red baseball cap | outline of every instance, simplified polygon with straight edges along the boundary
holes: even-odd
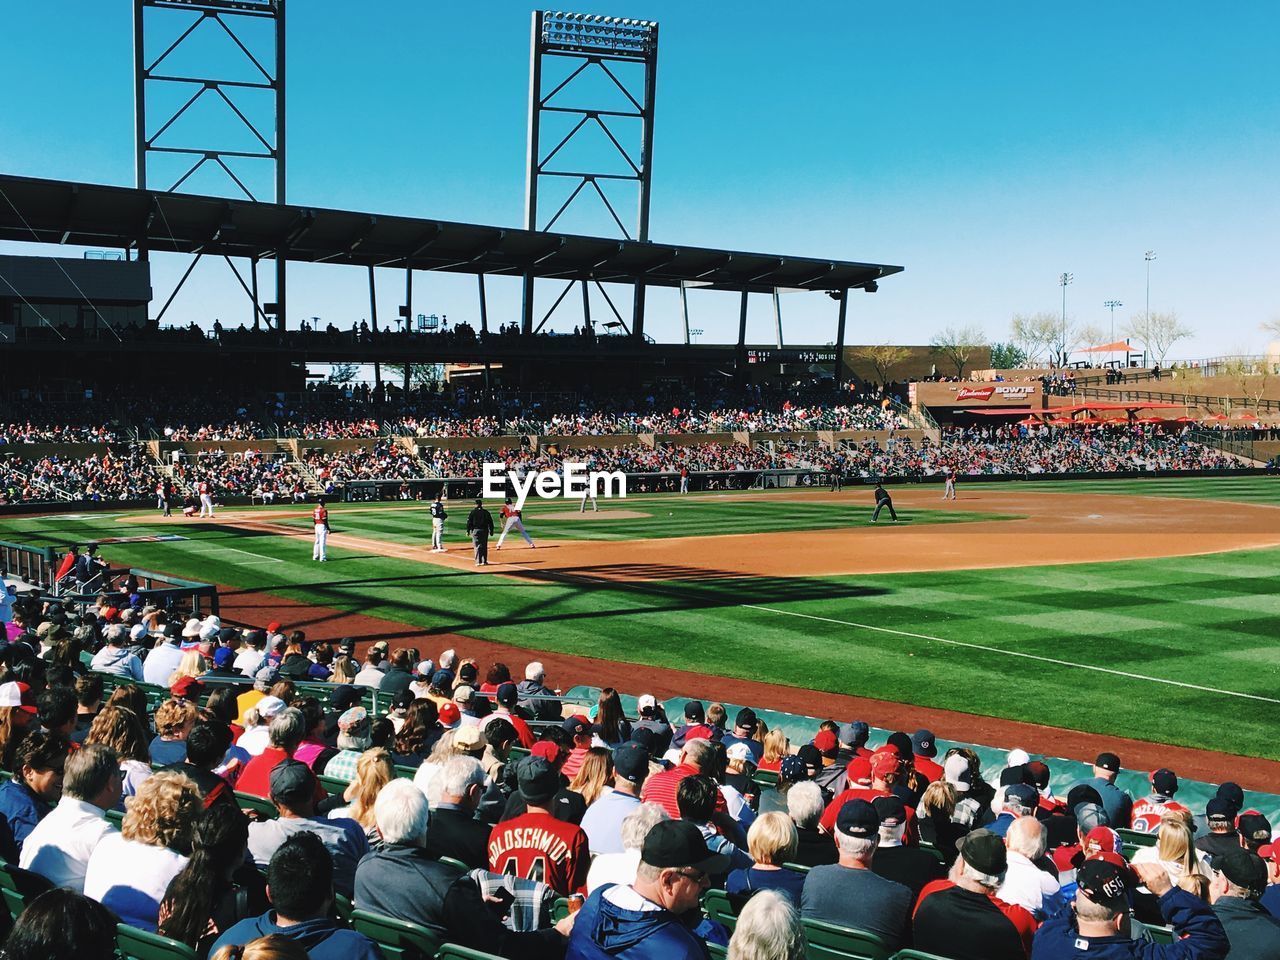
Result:
[[[0,707],[15,707],[33,715],[37,714],[36,697],[33,690],[27,683],[19,681],[10,681],[0,685]]]
[[[1275,863],[1280,865],[1280,842],[1267,844],[1259,848],[1258,855],[1265,860],[1269,859]]]
[[[461,715],[459,708],[454,703],[446,703],[439,708],[438,715],[439,721],[445,728],[454,728],[460,723]]]
[[[1086,857],[1096,856],[1102,853],[1117,854],[1122,846],[1117,833],[1111,828],[1107,826],[1096,826],[1086,834],[1083,846]]]
[[[282,624],[278,621],[273,621],[267,624],[266,629],[267,632],[272,634],[277,633],[281,630]]]
[[[558,764],[561,755],[559,746],[555,743],[551,741],[538,741],[533,747],[530,752],[532,756],[541,758],[552,764]]]
[[[193,677],[182,677],[169,688],[172,696],[179,699],[196,700],[201,694],[204,686],[201,681]]]
[[[821,752],[825,754],[834,753],[838,748],[838,742],[836,734],[832,731],[828,730],[822,730],[817,733],[813,740],[814,746]]]
[[[846,767],[846,775],[849,782],[861,785],[870,785],[872,781],[872,771],[871,760],[867,757],[859,756],[852,759]]]
[[[896,772],[899,768],[900,761],[896,749],[882,747],[873,753],[870,759],[870,767],[873,775],[882,776]]]

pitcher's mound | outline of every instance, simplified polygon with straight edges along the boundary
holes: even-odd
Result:
[[[582,514],[577,509],[544,513],[539,513],[532,519],[537,520],[549,519],[556,520],[585,520],[596,521],[634,519],[641,519],[651,517],[650,513],[628,510],[607,510],[598,512],[589,510]]]

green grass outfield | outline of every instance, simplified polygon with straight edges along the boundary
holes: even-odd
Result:
[[[520,583],[511,578],[333,548],[328,565],[312,564],[308,544],[272,535],[195,522],[122,526],[109,516],[80,515],[83,519],[9,518],[0,520],[0,539],[48,543],[157,532],[188,534],[187,541],[114,544],[102,548],[109,560],[393,619],[435,631],[468,634],[517,645],[865,696],[1280,760],[1280,671],[1275,650],[1280,611],[1280,548],[1193,557],[1004,569],[822,578],[685,579],[638,583]],[[572,508],[568,502],[534,503],[527,514],[534,537],[608,539],[827,528],[865,522],[871,490],[845,490],[857,513],[842,504],[719,500],[714,495],[638,498],[601,506],[652,513],[650,518],[593,524],[538,517]],[[1203,498],[1280,505],[1280,482],[1271,477],[1073,482],[1020,483],[1020,490]],[[425,511],[352,504],[334,507],[334,529],[393,542],[422,542],[430,525]],[[911,510],[912,523],[992,519],[992,515]],[[461,546],[464,505],[450,511],[451,543]],[[1009,484],[961,484],[964,488],[1010,489]]]

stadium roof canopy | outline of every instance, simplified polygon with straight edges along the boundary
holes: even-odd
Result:
[[[757,292],[785,289],[832,291],[865,287],[904,268],[897,266],[731,251],[660,243],[618,240],[417,218],[161,192],[141,189],[0,175],[0,240],[81,245],[273,260],[279,251],[290,261],[437,270],[461,273],[631,283]]]

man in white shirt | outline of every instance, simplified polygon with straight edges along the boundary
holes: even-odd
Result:
[[[154,649],[149,652],[143,664],[143,678],[146,683],[167,687],[171,676],[177,668],[183,655],[179,645],[181,637],[181,625],[176,623],[166,624],[163,635],[157,638]]]
[[[1039,921],[1055,913],[1061,905],[1059,880],[1037,866],[1036,862],[1044,856],[1047,844],[1046,827],[1035,817],[1030,815],[1017,818],[1009,827],[1005,839],[1007,850],[1007,871],[1003,882],[996,891],[996,898],[1023,907]]]
[[[70,753],[66,762],[62,797],[56,807],[36,825],[24,843],[19,863],[21,867],[41,875],[57,886],[83,894],[85,875],[90,855],[103,837],[117,831],[105,818],[105,811],[116,806],[121,798],[121,781],[118,755],[109,747],[95,743]]]
[[[358,686],[379,687],[385,674],[382,664],[385,658],[383,652],[375,646],[369,650],[364,666],[356,675],[353,682]]]
[[[606,884],[628,885],[634,882],[645,838],[656,823],[670,819],[662,807],[654,803],[639,804],[622,822],[621,831],[622,852],[601,854],[593,857],[587,878],[587,891],[589,896],[597,888]]]
[[[262,665],[265,658],[266,637],[265,632],[258,630],[246,631],[243,639],[244,645],[235,658],[233,666],[236,671],[248,677],[254,677]]]

